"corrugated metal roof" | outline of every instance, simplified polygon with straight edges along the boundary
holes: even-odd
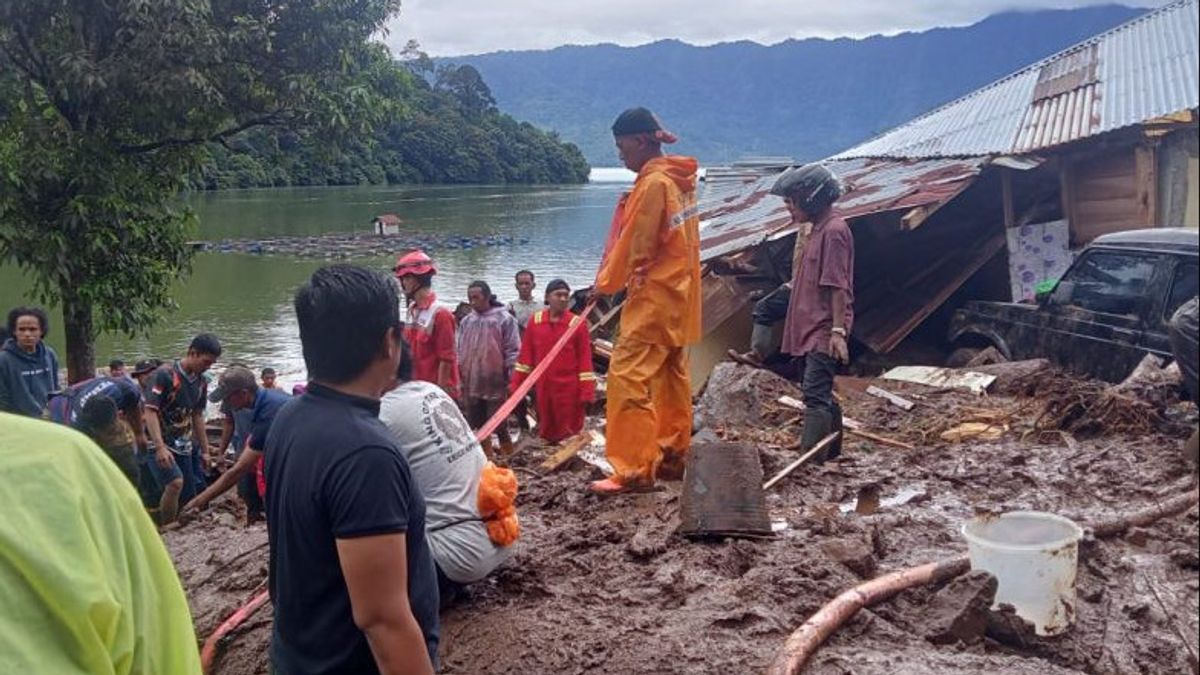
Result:
[[[926,160],[888,160],[858,159],[828,162],[829,166],[840,176],[848,191],[835,206],[841,216],[848,219],[876,213],[944,203],[970,184],[978,175],[988,160],[983,157],[961,160],[940,159]],[[789,231],[793,226],[781,200],[768,194],[778,175],[773,174],[748,183],[707,185],[701,201],[701,259],[707,260],[754,246],[779,233]]]
[[[1200,107],[1200,0],[1179,0],[1116,27],[839,154],[834,159],[873,157],[906,158],[954,157],[1030,152],[1148,121],[1155,118]]]

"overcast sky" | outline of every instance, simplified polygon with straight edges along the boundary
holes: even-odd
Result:
[[[417,39],[425,51],[438,57],[506,50],[547,49],[566,44],[592,44],[608,42],[629,46],[672,37],[697,45],[746,39],[769,45],[790,38],[851,36],[858,37],[973,23],[991,14],[1012,9],[1066,8],[1113,3],[1111,0],[844,0],[840,2],[805,0],[481,0],[404,0],[401,15],[390,23],[387,42],[396,52],[410,39]],[[1138,6],[1161,6],[1165,0],[1128,0],[1122,4]]]

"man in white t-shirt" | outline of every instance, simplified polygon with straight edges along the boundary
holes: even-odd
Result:
[[[487,458],[454,400],[440,386],[427,382],[411,380],[412,360],[407,344],[402,342],[402,355],[397,375],[399,385],[382,398],[379,417],[388,429],[408,462],[412,475],[426,501],[426,535],[432,550],[444,605],[458,595],[464,585],[480,581],[511,556],[513,547],[499,547],[492,542],[478,509],[479,481]]]

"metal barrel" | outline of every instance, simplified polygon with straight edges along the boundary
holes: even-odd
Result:
[[[762,489],[763,473],[757,448],[744,444],[717,442],[696,445],[688,452],[681,501],[679,534],[690,537],[721,536],[773,536]]]

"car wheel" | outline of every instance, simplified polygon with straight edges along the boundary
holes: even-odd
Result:
[[[983,349],[976,347],[958,347],[949,356],[946,361],[946,367],[953,368],[960,368],[964,367],[978,355]]]

